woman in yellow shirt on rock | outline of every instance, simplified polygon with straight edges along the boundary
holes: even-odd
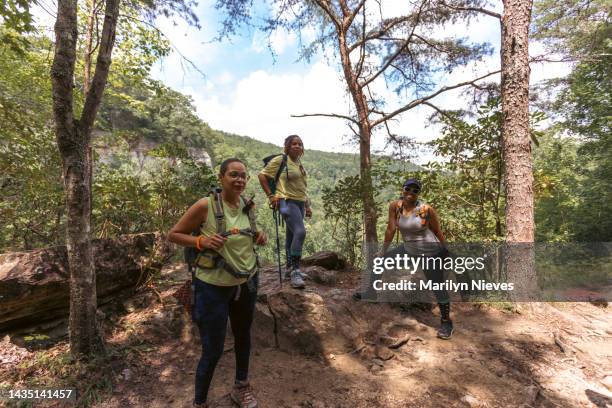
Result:
[[[288,265],[287,265],[292,287],[301,289],[305,287],[303,276],[300,270],[300,263],[306,232],[303,219],[312,215],[307,194],[306,172],[301,162],[301,158],[304,152],[303,142],[298,135],[290,135],[284,140],[284,154],[280,154],[269,161],[259,175],[260,184],[267,195],[273,209],[278,209],[284,218],[286,225],[286,238],[285,247],[287,255]],[[268,179],[274,180],[280,169],[280,174],[277,181],[275,193],[273,193],[268,183]]]

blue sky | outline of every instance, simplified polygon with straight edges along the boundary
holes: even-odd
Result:
[[[290,118],[292,114],[320,112],[349,113],[349,100],[344,91],[344,85],[336,58],[318,54],[310,63],[298,61],[298,44],[295,36],[285,32],[274,33],[270,44],[277,54],[275,61],[267,48],[268,44],[260,33],[243,29],[241,35],[220,43],[201,44],[214,37],[218,28],[219,14],[208,0],[199,5],[198,12],[203,28],[199,31],[182,25],[174,26],[167,21],[159,21],[159,25],[179,50],[196,64],[206,75],[206,79],[193,70],[183,72],[179,56],[175,53],[155,67],[154,76],[176,89],[193,97],[199,116],[214,128],[278,144],[289,134],[296,133],[301,134],[307,147],[328,151],[356,152],[358,148],[347,143],[349,131],[343,120],[323,118]],[[441,79],[441,85],[464,81],[499,68],[499,22],[489,17],[483,17],[467,26],[463,24],[449,27],[446,34],[463,36],[475,41],[489,41],[497,50],[480,64],[470,66]],[[438,135],[439,128],[427,124],[430,109],[423,106],[405,114],[393,125],[396,132],[411,136],[420,141],[430,140]],[[546,78],[565,74],[570,67],[558,64],[532,65],[532,83]],[[445,108],[456,108],[466,105],[458,90],[442,95],[435,102]],[[399,98],[385,87],[381,80],[378,90],[391,105],[400,103]],[[385,1],[391,14],[401,12],[403,1]],[[381,150],[384,146],[384,135],[374,137],[374,150]],[[532,44],[530,52],[534,55],[542,52],[541,44]],[[490,7],[501,13],[502,6],[499,1]],[[421,163],[428,161],[431,155],[414,158]]]
[[[358,152],[357,147],[348,143],[350,131],[342,120],[325,118],[291,118],[291,114],[312,113],[349,113],[350,105],[337,60],[330,51],[327,55],[316,55],[310,62],[298,61],[298,43],[295,35],[278,31],[271,36],[270,45],[276,53],[276,60],[270,54],[267,41],[262,34],[245,28],[240,34],[222,42],[211,42],[219,28],[220,17],[213,0],[202,0],[196,11],[202,26],[201,30],[164,19],[158,19],[157,25],[180,53],[195,63],[205,76],[188,66],[176,52],[158,63],[153,70],[152,75],[178,91],[192,96],[199,116],[216,129],[252,137],[263,141],[280,144],[286,135],[296,133],[301,135],[307,148],[329,151]],[[440,79],[440,86],[468,80],[499,68],[499,22],[495,19],[484,16],[478,20],[449,27],[445,31],[445,35],[458,35],[477,42],[488,41],[495,47],[495,52],[480,63],[468,66]],[[431,110],[425,107],[407,112],[392,124],[393,132],[412,137],[419,141],[430,140],[438,135],[439,129],[426,123]],[[570,68],[567,64],[550,63],[532,65],[531,82],[566,74]],[[458,108],[466,105],[458,90],[442,94],[434,100],[436,104],[444,108]],[[391,106],[398,106],[403,100],[385,87],[384,81],[376,80],[375,89]],[[405,3],[397,0],[382,0],[384,14],[399,15]],[[373,149],[381,151],[384,147],[384,134],[373,136]],[[531,43],[530,48],[532,56],[544,52],[541,44]],[[423,163],[433,158],[428,154],[423,154],[414,160]],[[490,8],[502,12],[501,2],[495,2]],[[306,40],[315,34],[306,32]]]

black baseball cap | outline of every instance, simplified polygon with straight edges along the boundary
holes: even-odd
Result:
[[[414,185],[418,187],[420,191],[421,187],[421,183],[418,180],[413,178],[409,178],[404,182],[402,187],[404,188],[408,186]]]

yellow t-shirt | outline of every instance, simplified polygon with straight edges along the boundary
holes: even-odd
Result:
[[[252,237],[240,234],[230,235],[222,248],[218,253],[236,269],[240,271],[249,271],[255,267],[256,261],[256,256],[254,252],[254,243]],[[229,272],[222,268],[210,269],[203,269],[198,267],[195,274],[197,278],[207,283],[219,286],[237,286],[247,281],[247,278],[236,278]],[[244,202],[241,199],[239,208],[232,208],[223,200],[223,207],[226,225],[226,229],[229,230],[234,227],[241,229],[250,228],[250,223],[247,214],[243,213]],[[201,234],[206,237],[213,236],[216,232],[216,224],[214,214],[213,204],[208,197],[208,212],[207,219],[201,229]]]
[[[276,188],[275,196],[285,199],[291,199],[299,201],[307,201],[307,197],[306,188],[307,188],[306,175],[302,173],[299,166],[300,162],[295,162],[287,155],[287,168],[282,170]],[[282,154],[273,158],[260,173],[270,178],[274,179],[283,159],[283,155]]]

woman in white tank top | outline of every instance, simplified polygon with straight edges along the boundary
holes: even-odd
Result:
[[[445,239],[440,227],[439,218],[433,207],[417,200],[421,189],[420,181],[411,178],[404,182],[402,190],[402,199],[392,201],[389,206],[388,221],[383,247],[383,253],[386,257],[390,245],[396,232],[400,232],[403,243],[403,248],[399,247],[398,251],[413,256],[444,257],[448,254],[444,245]],[[450,339],[453,332],[453,326],[450,316],[450,300],[447,290],[436,290],[434,293],[440,310],[441,320],[441,326],[437,334],[439,338]],[[441,284],[444,280],[444,269],[429,268],[423,270],[427,279]]]

